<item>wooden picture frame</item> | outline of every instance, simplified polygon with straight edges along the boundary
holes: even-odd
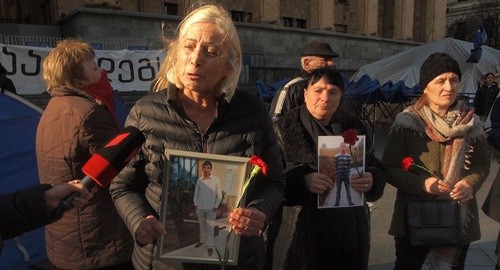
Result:
[[[247,157],[239,157],[166,149],[165,154],[166,164],[163,175],[161,207],[159,219],[167,230],[167,235],[161,235],[158,240],[156,255],[159,260],[175,260],[196,263],[220,264],[226,253],[226,265],[236,265],[238,260],[239,242],[239,236],[231,232],[228,220],[228,215],[236,206],[236,202],[241,195],[244,182],[248,179],[252,165]],[[210,211],[211,205],[214,200],[219,201],[216,180],[209,180],[217,178],[219,182],[219,187],[222,197],[219,204]],[[211,164],[210,177],[204,178],[203,167],[208,166],[207,160]],[[198,218],[204,219],[202,227]],[[195,200],[200,205],[194,207]],[[200,181],[199,185],[195,184]]]

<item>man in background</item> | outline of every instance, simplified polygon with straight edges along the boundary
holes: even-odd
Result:
[[[480,118],[483,122],[487,120],[486,119],[499,92],[499,88],[495,80],[495,75],[490,72],[485,75],[484,82],[483,86],[477,90],[474,101],[475,112]]]
[[[340,56],[335,52],[334,52],[328,43],[318,40],[314,40],[305,44],[301,52],[301,66],[302,76],[293,79],[287,83],[280,89],[278,90],[273,98],[270,108],[270,114],[273,120],[294,108],[304,103],[303,93],[304,89],[303,81],[304,77],[316,69],[326,67],[335,67],[334,58]]]

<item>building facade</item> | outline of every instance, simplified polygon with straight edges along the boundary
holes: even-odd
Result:
[[[443,38],[445,33],[446,0],[296,0],[220,0],[214,1],[230,11],[234,21],[258,24],[269,24],[284,27],[330,31],[350,34],[376,36],[401,40],[410,40],[418,42],[429,42]],[[27,24],[56,24],[80,7],[107,9],[163,15],[183,16],[194,6],[207,1],[191,0],[0,0],[0,22],[9,22]]]
[[[478,29],[482,24],[488,36],[486,43],[486,45],[499,49],[500,49],[500,0],[447,0],[446,25],[446,36],[452,37],[463,40],[472,41]]]

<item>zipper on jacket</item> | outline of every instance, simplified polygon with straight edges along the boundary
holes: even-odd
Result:
[[[207,146],[208,136],[202,132],[201,131],[199,128],[198,131],[200,135],[202,147],[202,151],[203,153],[207,153]]]

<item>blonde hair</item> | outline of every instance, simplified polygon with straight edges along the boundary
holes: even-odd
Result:
[[[194,24],[201,23],[208,23],[213,25],[218,33],[225,37],[221,42],[225,47],[231,68],[229,72],[219,85],[219,94],[225,93],[226,100],[229,100],[234,94],[239,78],[242,66],[241,51],[240,41],[235,26],[226,10],[221,7],[214,5],[205,5],[194,10],[187,15],[179,24],[177,37],[171,43],[168,47],[168,52],[165,59],[160,67],[154,89],[157,92],[167,87],[168,83],[172,83],[179,88],[183,90],[184,86],[179,79],[179,68],[177,65],[177,57],[181,38],[187,34],[191,29]]]
[[[85,78],[82,62],[86,60],[93,59],[95,58],[95,53],[92,47],[87,43],[80,40],[72,39],[66,39],[59,42],[55,48],[51,50],[43,62],[43,77],[47,84],[48,91],[50,92],[52,88],[60,86],[70,86],[75,87],[76,80]]]

